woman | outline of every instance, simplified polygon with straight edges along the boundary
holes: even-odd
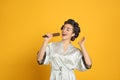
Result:
[[[49,43],[49,42],[53,37],[53,35],[51,34],[45,34],[49,37],[48,38],[44,38],[44,41],[42,46],[39,52],[38,51],[37,59],[39,64],[50,64],[51,66],[51,73],[50,80],[76,80],[74,73],[74,71],[72,70],[76,69],[82,71],[84,71],[91,68],[92,63],[90,58],[84,46],[85,39],[83,36],[82,40],[78,42],[78,43],[81,48],[81,50],[75,47],[71,44],[71,41],[73,41],[79,36],[80,30],[79,24],[72,19],[68,19],[68,20],[63,23],[65,24],[61,27],[62,35],[62,40],[58,42],[53,42]]]

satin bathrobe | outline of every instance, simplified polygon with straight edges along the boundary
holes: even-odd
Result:
[[[86,66],[84,59],[84,58],[81,53],[79,49],[75,47],[71,44],[69,44],[68,48],[64,53],[63,44],[60,40],[60,42],[52,42],[47,45],[46,51],[44,57],[42,61],[38,61],[40,65],[41,64],[50,64],[51,68],[51,73],[50,80],[76,80],[76,78],[73,70],[76,69],[82,71],[84,71],[88,69]]]

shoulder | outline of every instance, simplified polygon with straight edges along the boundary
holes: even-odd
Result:
[[[80,49],[76,47],[72,46],[74,47],[73,50],[74,48],[74,53],[77,55],[82,55],[82,53]]]
[[[71,44],[71,47],[75,52],[79,52],[80,50],[80,49]]]

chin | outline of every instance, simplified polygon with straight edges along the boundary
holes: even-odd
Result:
[[[62,40],[66,40],[66,39],[62,37]]]
[[[62,36],[62,40],[71,40],[69,38],[63,37]]]

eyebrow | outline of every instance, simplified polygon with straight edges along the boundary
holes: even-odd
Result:
[[[64,28],[70,29],[74,29],[72,28],[71,28],[64,26]]]

